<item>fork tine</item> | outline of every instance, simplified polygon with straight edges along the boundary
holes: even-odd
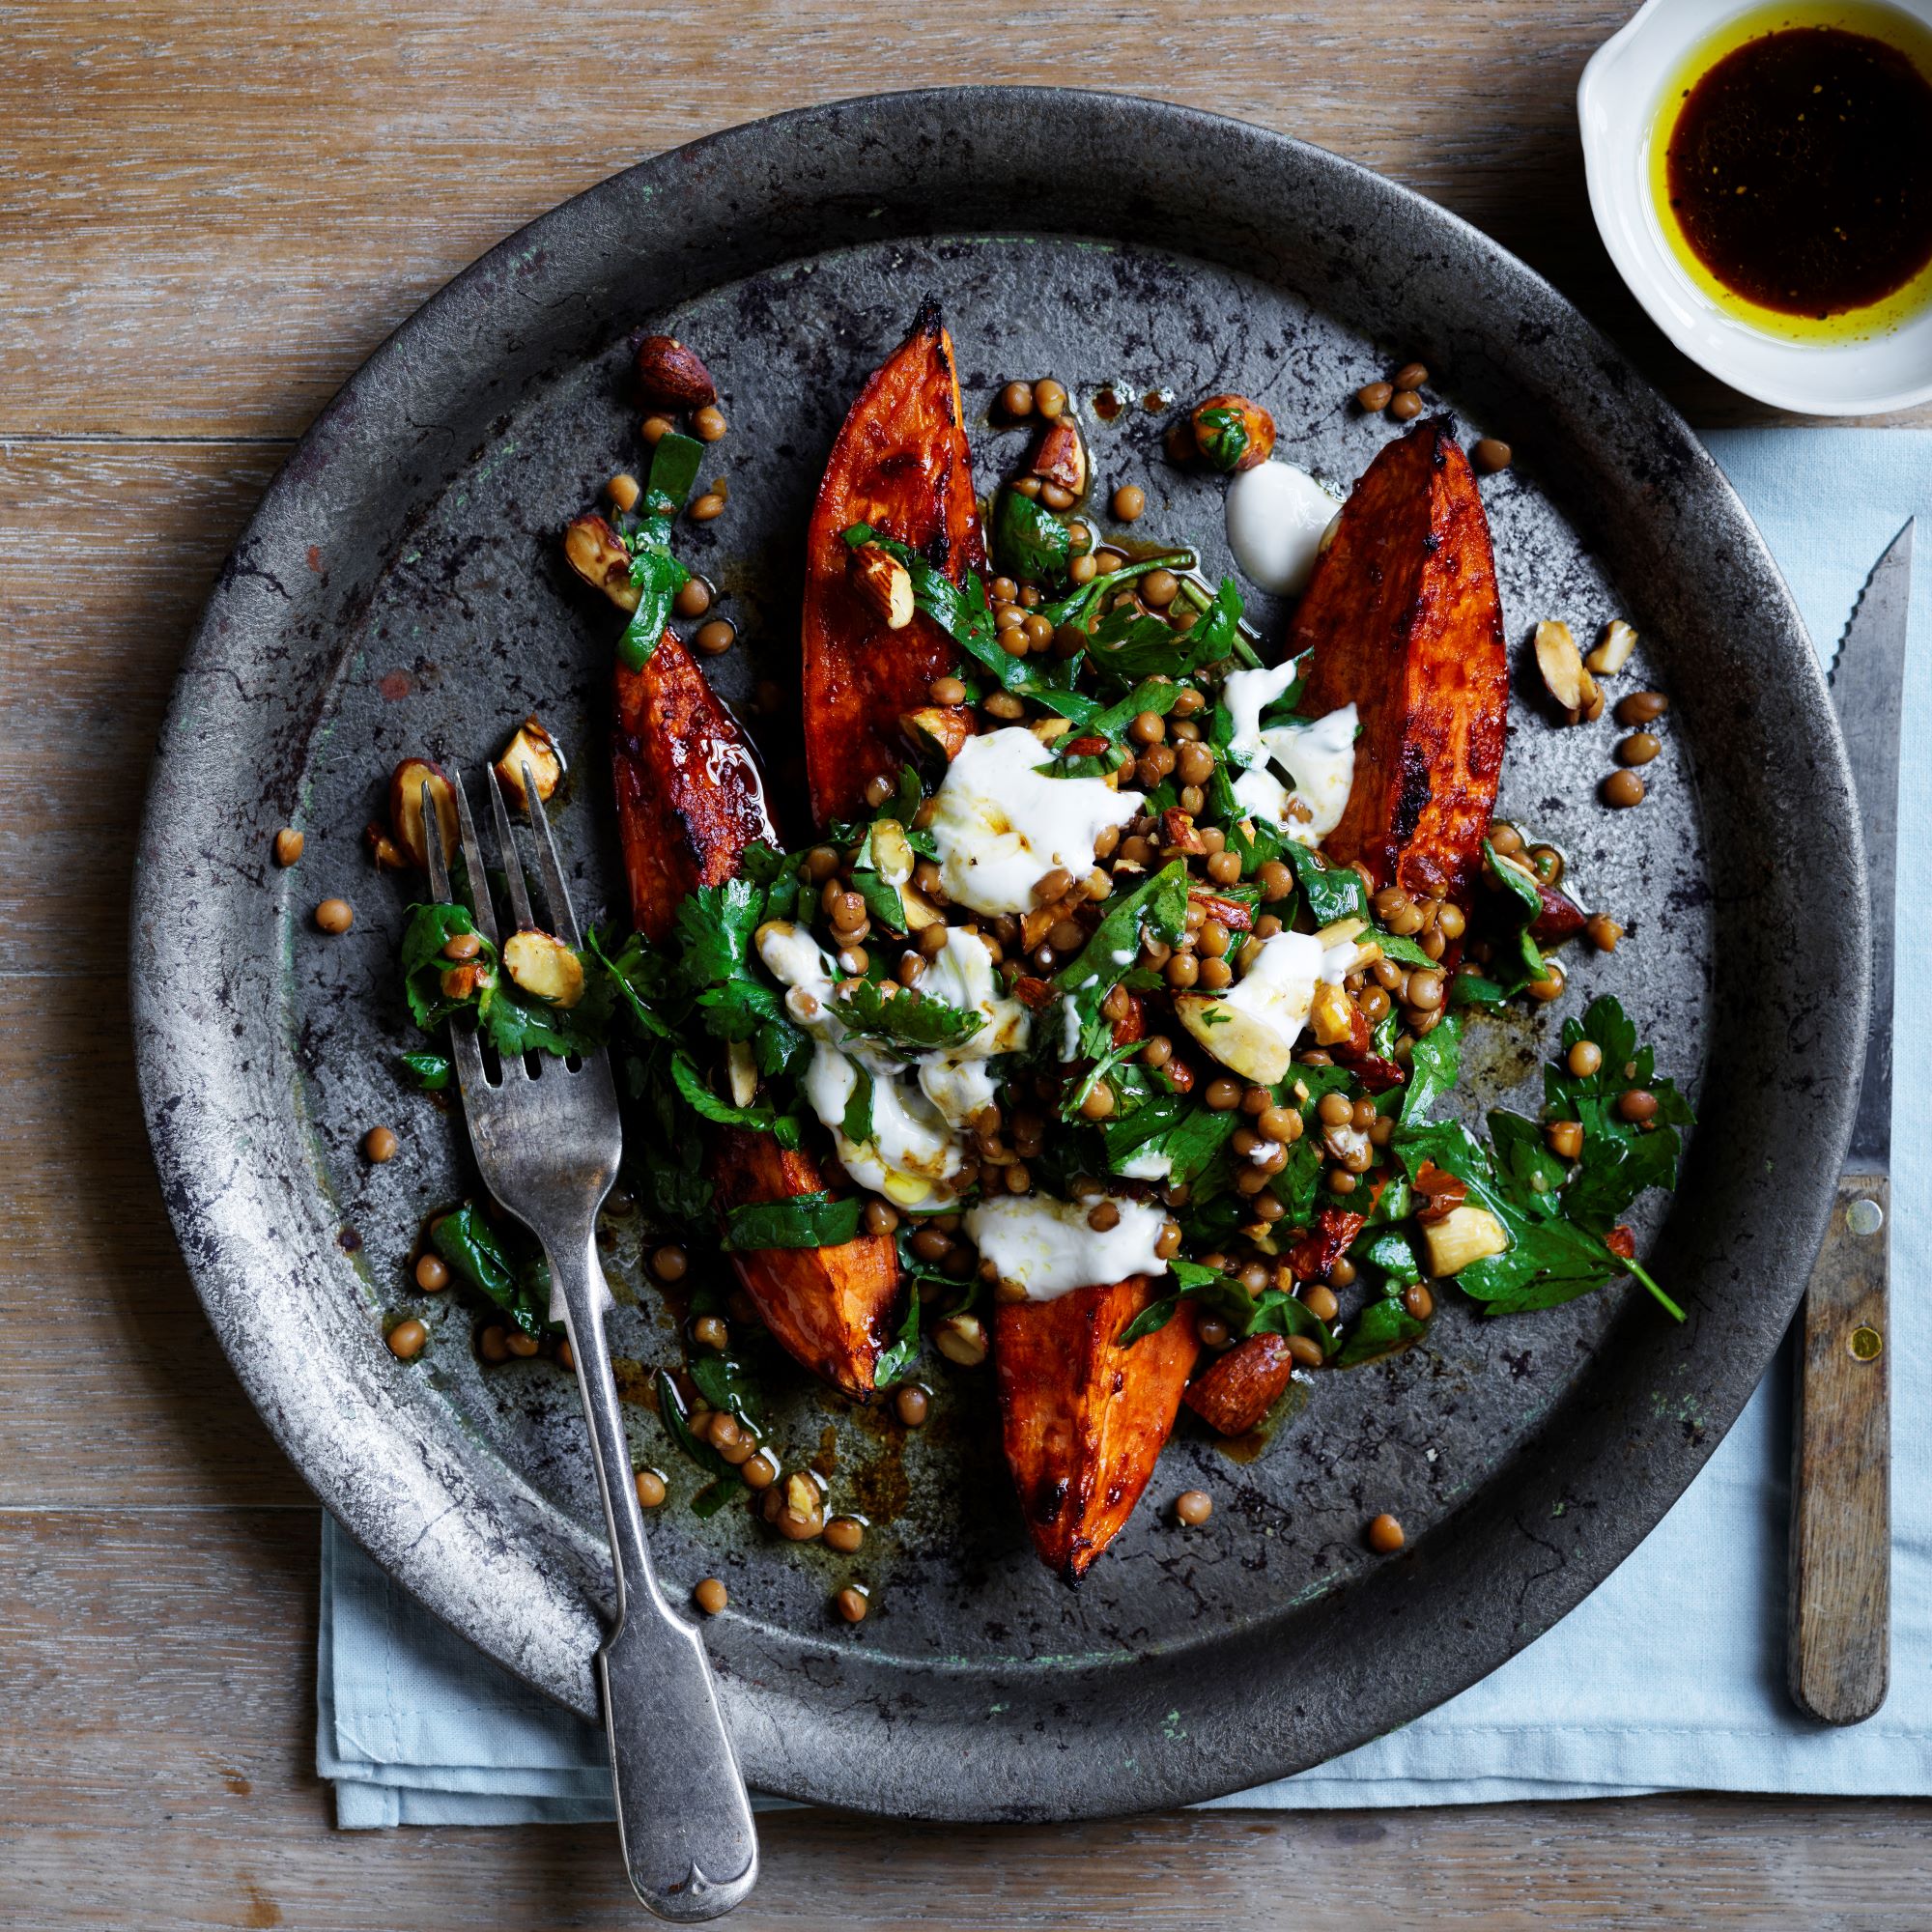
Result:
[[[422,821],[429,863],[429,874],[434,898],[438,903],[448,902],[453,896],[440,835],[441,823],[436,808],[431,781],[426,779],[421,785]]]
[[[451,884],[440,836],[440,820],[437,812],[430,783],[426,780],[422,788],[423,822],[433,896],[440,904],[452,900]],[[467,1095],[472,1092],[481,1092],[487,1083],[487,1074],[473,1026],[451,1024],[449,1031],[452,1062],[457,1072],[459,1091]]]
[[[526,809],[534,832],[539,864],[555,936],[574,949],[581,949],[582,939],[565,884],[543,799],[538,791],[530,763],[525,759],[522,769]]]
[[[513,913],[521,928],[532,928],[535,924],[528,897],[520,852],[516,843],[501,786],[495,768],[485,767],[485,782],[490,798],[507,882],[507,888]]]
[[[465,788],[460,779],[453,784],[459,823],[461,847],[469,876],[474,920],[477,929],[493,947],[498,947],[498,935],[489,889],[489,883]]]

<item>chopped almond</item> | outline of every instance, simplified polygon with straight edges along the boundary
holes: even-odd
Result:
[[[565,1009],[575,1007],[583,996],[585,981],[582,962],[570,949],[548,933],[526,928],[513,935],[503,948],[503,963],[516,986],[546,1003]]]
[[[573,520],[564,532],[565,559],[582,579],[600,590],[621,610],[635,612],[641,593],[631,580],[631,554],[614,528],[602,516],[587,512]]]
[[[410,757],[399,762],[392,774],[389,791],[390,832],[403,856],[419,870],[428,870],[429,849],[424,828],[423,790],[428,786],[440,834],[442,855],[446,863],[455,850],[458,837],[458,819],[453,786],[440,766],[427,758]]]
[[[1485,1208],[1464,1203],[1437,1221],[1420,1224],[1432,1277],[1451,1276],[1479,1259],[1505,1252],[1510,1245],[1507,1234],[1496,1218]]]
[[[547,801],[553,796],[567,768],[562,752],[545,726],[533,714],[520,726],[497,763],[495,770],[514,802],[527,807],[523,774],[524,766],[528,763],[539,801]]]

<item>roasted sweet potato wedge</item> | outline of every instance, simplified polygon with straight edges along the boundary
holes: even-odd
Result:
[[[983,564],[983,550],[952,343],[935,301],[925,302],[907,339],[866,384],[834,445],[810,522],[803,604],[803,682],[810,801],[818,824],[859,815],[869,781],[897,772],[908,753],[902,718],[928,705],[931,681],[955,669],[956,647],[923,612],[896,629],[850,570],[843,529],[862,522],[918,551],[956,581]]]
[[[1444,424],[1431,420],[1382,449],[1350,494],[1292,624],[1290,651],[1316,653],[1301,708],[1314,717],[1354,701],[1361,724],[1350,801],[1323,849],[1338,862],[1364,861],[1380,886],[1395,883],[1419,894],[1440,889],[1466,904],[1492,812],[1504,748],[1508,668],[1492,542],[1474,473]]]
[[[1226,1352],[1187,1387],[1183,1401],[1219,1435],[1234,1438],[1257,1429],[1291,1381],[1294,1363],[1283,1337],[1265,1333],[1250,1336]]]
[[[640,670],[616,668],[613,761],[620,838],[636,925],[650,939],[664,938],[686,893],[732,877],[748,843],[774,836],[758,769],[744,736],[677,638],[668,631]],[[870,1392],[882,1337],[899,1289],[898,1254],[891,1236],[866,1236],[835,1248],[737,1252],[733,1258],[742,1283],[771,1332],[795,1358],[835,1385],[861,1396]],[[710,1172],[720,1208],[820,1191],[825,1179],[809,1153],[783,1151],[766,1135],[720,1128],[711,1150]]]
[[[636,927],[654,942],[666,937],[680,900],[698,886],[719,884],[736,873],[744,848],[757,839],[777,841],[752,747],[674,633],[668,631],[640,670],[618,665],[614,676],[613,775],[621,843]]]
[[[873,1390],[875,1364],[888,1336],[899,1286],[898,1255],[891,1236],[865,1236],[838,1247],[744,1251],[733,1256],[742,1283],[775,1339],[799,1362],[845,1392],[863,1397]],[[790,1198],[823,1189],[826,1180],[809,1152],[783,1151],[770,1135],[729,1127],[718,1129],[710,1171],[721,1208]]]
[[[1151,1475],[1161,1447],[1170,1435],[1198,1347],[1190,1310],[1184,1301],[1166,1326],[1124,1349],[1115,1339],[1156,1296],[1145,1276],[1081,1290],[1045,1302],[1003,1304],[994,1311],[994,1346],[1005,1450],[1030,1534],[1042,1562],[1070,1583],[1078,1579],[1124,1524]]]

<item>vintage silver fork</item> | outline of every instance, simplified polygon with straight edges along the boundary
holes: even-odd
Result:
[[[674,1611],[657,1583],[649,1555],[605,1327],[611,1298],[594,1243],[595,1215],[616,1177],[622,1127],[607,1052],[599,1050],[576,1065],[544,1054],[532,1073],[519,1056],[502,1057],[499,1082],[492,1085],[472,1022],[463,1017],[451,1024],[452,1055],[477,1167],[493,1197],[535,1235],[551,1265],[553,1318],[563,1321],[576,1365],[613,1558],[616,1616],[598,1660],[623,1855],[638,1898],[660,1918],[690,1922],[719,1918],[741,1901],[756,1882],[757,1845],[747,1792],[723,1719],[708,1660],[696,1632]],[[533,774],[525,764],[524,790],[554,935],[575,949],[582,944]],[[510,907],[520,930],[537,929],[500,781],[485,769]],[[453,785],[475,925],[501,955],[486,873],[464,785]],[[428,784],[423,799],[432,887],[439,903],[453,897]]]

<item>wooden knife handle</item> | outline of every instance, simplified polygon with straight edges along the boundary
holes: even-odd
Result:
[[[1883,1705],[1889,1686],[1890,1548],[1889,1523],[1889,1183],[1885,1176],[1843,1175],[1827,1232],[1808,1288],[1802,1318],[1793,1462],[1788,1605],[1788,1678],[1791,1696],[1800,1708],[1829,1724],[1851,1724],[1867,1719]]]

